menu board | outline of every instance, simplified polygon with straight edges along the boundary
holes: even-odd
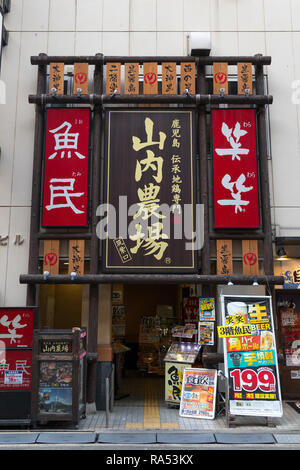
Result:
[[[180,403],[181,394],[183,378],[184,371],[185,367],[190,367],[185,363],[175,363],[169,362],[165,364],[165,401],[170,402],[176,403]]]
[[[187,343],[173,342],[170,347],[164,359],[165,362],[177,362],[193,364],[195,362],[200,350],[201,346],[197,343]]]
[[[40,366],[39,393],[39,407],[40,413],[68,413],[72,412],[72,384],[73,380],[72,373],[72,361],[41,361]]]
[[[217,371],[215,370],[192,368],[186,368],[184,372],[182,389],[179,415],[182,417],[186,417],[210,419],[214,419],[215,415],[215,408],[217,384]]]
[[[225,369],[228,380],[229,406],[229,412],[234,415],[242,415],[272,417],[282,417],[282,406],[274,328],[272,310],[272,297],[260,296],[221,296],[223,325],[218,327],[218,334],[224,341],[224,355]]]
[[[214,322],[199,322],[198,327],[198,340],[199,344],[204,345],[214,345]]]

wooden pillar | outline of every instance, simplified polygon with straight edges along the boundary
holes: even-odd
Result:
[[[199,168],[200,178],[198,178],[198,184],[200,187],[200,202],[203,206],[203,220],[204,228],[203,246],[201,250],[201,270],[202,274],[210,274],[210,250],[209,227],[209,201],[208,178],[207,147],[206,105],[203,105],[198,108],[198,150],[200,163]],[[197,63],[197,94],[206,94],[205,69],[205,65]],[[202,287],[202,295],[209,296],[210,286],[204,284]]]
[[[259,154],[260,186],[261,195],[262,219],[263,229],[265,237],[264,240],[264,270],[266,275],[273,275],[274,271],[273,257],[272,236],[271,214],[270,193],[269,177],[268,166],[267,145],[266,118],[266,109],[264,104],[258,108],[257,118],[258,132]],[[255,69],[256,83],[256,94],[264,94],[264,80],[263,65],[256,65]]]
[[[28,273],[33,274],[38,274],[39,245],[39,241],[37,237],[40,227],[40,210],[42,175],[42,167],[44,135],[44,112],[43,105],[37,103],[35,110],[35,124],[34,145],[33,166],[34,170],[32,176],[32,197],[31,212],[30,229],[29,254]],[[41,94],[46,93],[46,79],[47,65],[38,65],[37,94]],[[36,306],[36,284],[29,284],[27,290],[27,306]],[[46,54],[39,54],[39,57],[46,56]]]
[[[93,125],[93,142],[92,165],[91,223],[90,224],[91,230],[90,253],[90,274],[97,274],[99,267],[99,240],[96,233],[97,219],[96,214],[96,210],[100,202],[100,195],[101,151],[102,127],[102,106],[96,104],[94,108]],[[89,294],[89,309],[88,332],[88,348],[87,399],[87,403],[95,403],[96,399],[97,356],[98,310],[98,284],[91,284]],[[103,63],[98,63],[95,65],[94,78],[94,93],[103,94]]]

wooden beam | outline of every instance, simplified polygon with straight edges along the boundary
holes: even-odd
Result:
[[[57,96],[37,94],[28,96],[29,103],[36,104],[87,104],[94,105],[98,104],[102,105],[109,104],[149,104],[153,103],[164,104],[182,104],[187,106],[192,105],[218,105],[223,104],[242,105],[259,105],[272,104],[273,100],[273,96],[269,95],[252,95],[248,96],[242,95],[229,95],[219,96],[221,95],[197,94],[188,96],[184,95],[117,95],[113,97],[109,94],[102,95],[98,94],[93,94],[80,96],[74,95],[65,95]]]
[[[107,283],[138,284],[207,284],[222,285],[227,284],[229,278],[234,284],[241,285],[252,285],[254,280],[254,276],[232,275],[228,276],[220,275],[177,274],[115,274],[89,274],[77,276],[73,281],[69,275],[48,276],[45,280],[44,275],[34,274],[22,274],[19,279],[21,284],[103,284]],[[260,275],[256,277],[258,283],[263,285],[268,284],[279,285],[283,285],[284,281],[284,276],[264,276]]]

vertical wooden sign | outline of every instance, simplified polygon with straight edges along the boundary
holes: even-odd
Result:
[[[59,240],[45,240],[44,243],[44,247],[43,268],[43,272],[48,271],[50,275],[55,275],[59,274]]]
[[[228,64],[226,63],[213,63],[213,93],[216,94],[220,94],[220,90],[224,88],[224,94],[228,94]]]
[[[54,87],[56,90],[56,94],[59,95],[63,95],[64,93],[64,63],[50,63],[49,87],[49,94],[53,93],[51,92]]]
[[[258,244],[257,240],[242,240],[242,245],[243,267],[243,275],[257,275],[259,274],[258,251]]]
[[[116,89],[119,94],[121,93],[121,64],[119,63],[107,63],[106,66],[106,94],[113,94]]]
[[[144,76],[143,85],[143,93],[146,94],[157,94],[158,92],[158,75],[157,64],[158,63],[155,62],[151,63],[144,63],[143,66],[143,78]]]
[[[252,64],[250,63],[238,63],[237,65],[238,79],[238,94],[245,94],[245,90],[247,89],[249,90],[249,94],[253,94],[252,79]]]
[[[177,94],[177,90],[176,69],[176,63],[172,62],[170,63],[162,63],[162,94]]]
[[[182,95],[187,89],[190,94],[195,94],[195,64],[196,63],[193,62],[189,63],[181,63],[181,78],[180,91]]]
[[[69,274],[72,272],[76,272],[76,274],[84,274],[84,254],[85,244],[84,240],[69,240]]]
[[[233,273],[232,247],[232,240],[217,240],[217,275],[232,275]]]
[[[125,63],[125,82],[124,93],[127,94],[139,94],[139,64],[137,63]]]
[[[88,63],[75,63],[74,66],[74,75],[73,90],[73,94],[77,94],[77,89],[81,89],[81,93],[84,94],[88,94]]]

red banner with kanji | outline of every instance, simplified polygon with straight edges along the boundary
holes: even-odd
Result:
[[[214,187],[214,228],[258,228],[260,224],[259,217],[259,206],[257,160],[255,109],[214,109],[212,113],[212,136]]]
[[[86,108],[49,108],[47,112],[45,148],[44,185],[43,206],[43,216],[42,225],[46,227],[54,227],[87,226],[88,184],[89,156],[89,138],[90,110]]]

